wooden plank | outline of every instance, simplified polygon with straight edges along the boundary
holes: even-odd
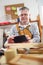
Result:
[[[10,64],[13,65],[29,65],[29,60],[31,60],[31,63],[33,61],[37,63],[42,63],[43,63],[43,57],[42,59],[43,55],[36,54],[38,55],[34,54],[29,54],[27,55],[23,54],[25,55],[21,55],[17,57],[16,57],[12,60],[8,63]],[[37,64],[37,65],[38,65],[39,64]],[[41,65],[42,64],[40,64],[40,65]]]

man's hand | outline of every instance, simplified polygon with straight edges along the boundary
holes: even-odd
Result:
[[[7,41],[8,39],[8,43],[14,43],[14,39],[13,41],[14,37],[15,36],[12,36],[8,37]]]
[[[9,38],[8,41],[8,43],[14,43],[13,39],[11,38]]]
[[[27,38],[29,43],[33,43],[33,39],[31,39],[27,34],[26,37]]]
[[[27,35],[25,35],[28,40],[32,39]]]

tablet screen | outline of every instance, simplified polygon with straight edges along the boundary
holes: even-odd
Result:
[[[19,35],[21,36],[16,36],[14,39],[15,44],[16,43],[20,43],[28,41],[28,40],[25,35]]]

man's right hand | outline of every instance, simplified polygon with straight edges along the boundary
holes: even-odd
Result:
[[[8,43],[14,43],[14,39],[13,41],[14,37],[15,36],[12,36],[8,37],[7,41],[8,39]]]
[[[8,43],[14,43],[13,39],[11,38],[9,38],[8,41]]]

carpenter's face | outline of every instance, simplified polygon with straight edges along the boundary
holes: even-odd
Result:
[[[23,24],[28,22],[29,20],[29,11],[25,9],[26,10],[21,10],[20,19]]]

